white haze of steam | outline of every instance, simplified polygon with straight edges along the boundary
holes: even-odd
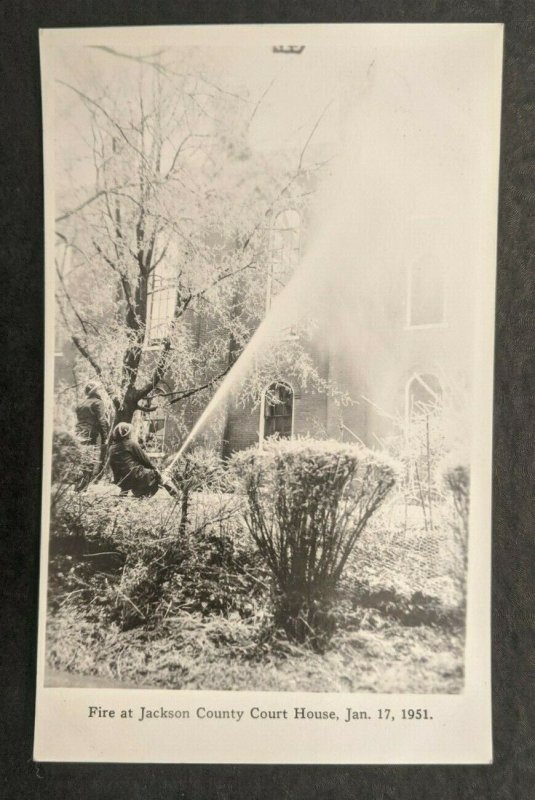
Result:
[[[361,76],[351,69],[341,70],[338,104],[347,108],[342,126],[341,147],[333,163],[332,171],[313,198],[312,217],[306,252],[288,285],[276,298],[270,311],[235,364],[220,385],[173,460],[172,466],[226,398],[244,379],[258,357],[292,325],[309,313],[320,313],[334,348],[352,347],[358,360],[359,346],[385,359],[384,369],[399,356],[395,350],[385,354],[376,315],[385,315],[384,275],[400,273],[417,253],[409,231],[410,221],[425,220],[430,245],[436,247],[445,266],[461,258],[466,264],[466,280],[461,289],[469,312],[473,291],[473,276],[477,270],[478,232],[481,219],[477,196],[484,184],[483,165],[477,162],[477,154],[485,151],[485,115],[489,113],[491,98],[479,93],[479,79],[487,68],[483,58],[475,59],[470,72],[445,70],[446,51],[437,58],[431,48],[423,49],[415,59],[377,58]],[[381,276],[382,285],[374,288],[374,274]],[[471,341],[459,340],[459,347],[471,347]]]

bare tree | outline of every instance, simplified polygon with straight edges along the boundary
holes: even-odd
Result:
[[[313,168],[307,167],[305,155],[321,114],[299,152],[279,150],[272,158],[252,151],[248,143],[248,125],[260,107],[241,92],[232,91],[195,70],[179,69],[162,53],[142,58],[114,52],[110,57],[117,74],[100,87],[95,80],[59,81],[58,92],[69,98],[69,114],[75,107],[80,135],[76,143],[85,181],[70,180],[67,168],[62,178],[63,192],[58,193],[56,291],[60,319],[88,370],[97,374],[113,403],[116,422],[131,421],[136,409],[150,410],[150,397],[165,375],[173,387],[166,395],[169,405],[203,398],[229,370],[265,312],[266,277],[269,258],[269,221],[277,210],[290,207],[302,209],[313,186]],[[305,347],[297,338],[280,351],[306,381],[315,374]],[[201,325],[208,326],[208,335],[198,333]]]

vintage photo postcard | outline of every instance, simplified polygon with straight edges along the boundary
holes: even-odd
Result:
[[[499,144],[503,29],[494,24],[388,24],[71,29],[41,31],[46,219],[46,384],[39,643],[34,757],[44,761],[220,763],[489,763],[492,759],[490,647],[491,431]]]

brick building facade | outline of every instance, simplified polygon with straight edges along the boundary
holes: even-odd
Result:
[[[448,234],[452,223],[458,227],[458,221],[411,210],[410,216],[400,217],[390,230],[390,235],[375,256],[372,267],[340,263],[340,278],[332,283],[332,306],[307,347],[320,377],[348,395],[352,402],[343,406],[326,390],[299,387],[290,373],[275,374],[259,405],[246,407],[231,397],[210,440],[224,456],[257,444],[270,435],[332,437],[377,447],[410,421],[412,413],[426,406],[442,407],[446,400],[467,406],[473,354],[473,280],[466,264],[467,253],[458,253],[456,243]],[[303,245],[302,213],[286,208],[273,217],[268,262],[266,266],[266,311],[298,263]],[[155,460],[175,451],[201,412],[193,406],[188,408],[180,425],[171,405],[156,400],[152,413],[136,412],[134,422],[139,438]],[[150,292],[146,360],[151,363],[158,354],[157,343],[173,315],[176,292],[172,278],[156,272]],[[72,378],[74,357],[72,345],[63,337],[57,345],[56,379],[67,383]],[[190,325],[200,343],[207,343],[211,334],[209,318],[198,313],[190,317]],[[346,260],[359,249],[348,240],[345,244]],[[158,389],[163,395],[175,388],[165,380]]]
[[[218,429],[216,445],[225,456],[258,443],[270,435],[332,437],[376,447],[409,423],[412,415],[425,408],[442,409],[456,403],[466,413],[472,354],[472,279],[453,241],[448,236],[451,220],[424,214],[413,215],[397,222],[412,245],[400,257],[394,231],[383,251],[374,262],[374,269],[355,269],[347,281],[348,270],[341,270],[340,285],[333,287],[333,306],[308,347],[319,375],[352,398],[350,404],[342,405],[326,390],[303,389],[296,385],[291,375],[282,373],[275,376],[259,407],[246,406],[231,399]],[[267,312],[271,298],[291,273],[299,257],[298,239],[302,236],[297,215],[292,212],[283,216],[284,232],[275,236],[280,251],[267,269]],[[181,438],[173,424],[172,415],[162,413],[158,424],[149,414],[142,424],[160,428],[159,445],[154,454],[174,450]],[[199,412],[188,414],[188,428],[192,426]],[[209,325],[202,334],[209,337]]]

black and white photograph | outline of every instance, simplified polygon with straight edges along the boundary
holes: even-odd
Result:
[[[500,25],[318,25],[44,31],[41,40],[45,149],[46,249],[46,405],[37,734],[41,757],[77,758],[93,736],[86,760],[110,760],[98,752],[99,736],[120,761],[155,755],[156,743],[142,744],[159,719],[162,760],[197,760],[187,742],[214,736],[217,761],[263,760],[259,748],[286,760],[449,761],[463,735],[466,760],[490,760],[490,484],[493,332],[501,65]],[[113,726],[124,696],[135,743]],[[180,725],[180,747],[172,752],[172,725]],[[295,737],[302,739],[295,752],[279,753]],[[233,731],[241,728],[241,750],[233,749]],[[449,702],[472,710],[448,715]]]

